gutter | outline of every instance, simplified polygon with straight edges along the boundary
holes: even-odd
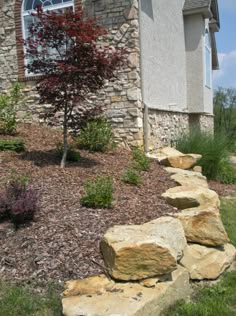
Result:
[[[144,144],[144,149],[145,153],[148,153],[149,151],[149,136],[148,111],[148,106],[145,100],[144,77],[143,79],[142,72],[143,74],[143,61],[142,54],[143,48],[142,50],[143,45],[142,43],[141,28],[141,0],[138,0],[139,6],[138,4],[139,18],[139,32],[140,60],[140,72],[141,88],[141,92],[143,108],[143,130],[144,134],[143,138]]]

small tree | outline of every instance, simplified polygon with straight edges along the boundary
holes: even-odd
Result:
[[[68,143],[67,138],[69,121],[73,119],[73,113],[74,109],[82,104],[89,93],[94,93],[103,87],[105,80],[109,80],[115,77],[116,70],[122,64],[123,58],[123,50],[118,48],[112,48],[107,45],[98,45],[99,41],[106,36],[106,31],[100,26],[95,18],[86,17],[81,8],[77,9],[74,13],[72,9],[53,11],[43,11],[41,6],[37,6],[36,12],[31,15],[35,17],[35,22],[29,28],[30,37],[23,42],[26,48],[26,57],[28,62],[26,67],[28,71],[37,75],[43,75],[37,86],[40,97],[40,103],[51,103],[54,114],[59,111],[64,112],[63,127],[63,154],[61,162],[61,167],[65,166],[68,148]]]

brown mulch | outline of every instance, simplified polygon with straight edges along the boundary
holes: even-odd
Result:
[[[209,188],[217,192],[219,195],[224,196],[229,196],[236,197],[236,184],[232,185],[232,184],[229,185],[225,184],[215,181],[209,181]]]
[[[96,274],[102,271],[99,265],[103,264],[99,250],[99,243],[102,236],[107,229],[116,224],[141,224],[177,210],[166,204],[161,194],[169,188],[175,186],[174,182],[169,179],[169,175],[153,160],[150,171],[142,173],[142,187],[129,186],[121,181],[121,176],[131,159],[130,151],[118,148],[113,153],[103,154],[80,150],[82,158],[79,163],[70,163],[63,171],[59,166],[59,160],[55,153],[56,142],[61,141],[61,132],[47,128],[29,125],[20,127],[16,137],[25,139],[27,151],[24,153],[0,152],[0,177],[2,183],[9,178],[12,168],[21,173],[26,173],[30,176],[33,187],[38,191],[40,199],[40,209],[35,217],[35,221],[30,224],[20,228],[4,237],[0,237],[0,278],[8,278],[14,280],[47,280],[51,279],[64,281],[66,279],[82,278],[86,276]],[[113,178],[115,191],[115,206],[111,209],[93,209],[80,206],[80,197],[84,193],[83,186],[86,181],[98,175],[109,175]]]

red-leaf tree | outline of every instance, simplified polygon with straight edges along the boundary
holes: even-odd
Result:
[[[121,66],[124,60],[124,53],[122,49],[97,44],[103,39],[104,44],[107,31],[100,26],[95,18],[86,17],[81,7],[79,8],[74,13],[72,9],[44,12],[39,5],[33,14],[35,21],[29,28],[30,36],[24,42],[26,54],[25,55],[27,62],[26,68],[28,72],[37,75],[42,75],[42,79],[38,83],[37,87],[40,97],[40,103],[50,103],[54,113],[61,111],[64,113],[63,126],[63,139],[64,149],[60,167],[65,167],[68,148],[68,122],[73,119],[73,112],[75,108],[82,105],[88,93],[94,93],[103,87],[105,80],[109,80],[115,77],[117,68]]]

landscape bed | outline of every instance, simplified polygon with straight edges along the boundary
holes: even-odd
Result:
[[[1,188],[9,178],[13,169],[19,174],[25,174],[29,176],[32,185],[39,195],[39,210],[35,215],[35,221],[19,228],[17,231],[9,230],[8,235],[0,238],[0,278],[14,281],[47,280],[64,281],[68,279],[76,279],[103,272],[101,256],[99,250],[99,243],[102,236],[108,228],[116,224],[141,224],[169,213],[176,212],[176,208],[170,207],[160,195],[168,189],[176,185],[162,167],[158,165],[156,161],[151,162],[150,171],[141,173],[142,185],[138,187],[122,183],[122,174],[131,161],[131,151],[118,148],[109,153],[92,153],[80,149],[81,158],[80,162],[70,162],[64,170],[59,167],[60,159],[56,153],[56,145],[61,139],[61,131],[30,125],[22,125],[18,130],[17,136],[11,137],[7,136],[1,137],[10,139],[16,137],[24,140],[26,151],[22,153],[6,152],[0,152],[0,160]],[[89,208],[81,206],[80,199],[84,192],[83,186],[87,180],[93,179],[97,176],[110,176],[113,180],[115,202],[113,208],[99,209]],[[6,229],[9,223],[1,223],[0,232]]]

